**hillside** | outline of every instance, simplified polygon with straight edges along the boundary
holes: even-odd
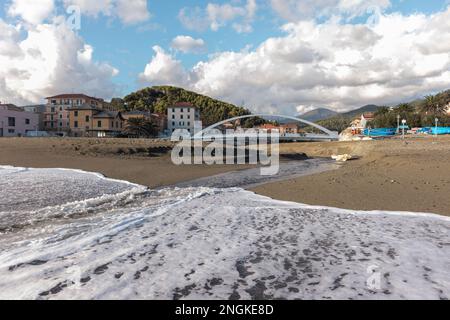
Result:
[[[364,113],[369,112],[375,112],[381,107],[374,105],[367,105],[362,107],[348,112],[342,113],[335,113],[332,117],[323,118],[315,121],[313,120],[309,120],[315,122],[318,124],[331,130],[340,132],[347,128],[355,117],[357,117]],[[320,110],[319,108],[315,110]],[[327,110],[329,109],[324,109]]]
[[[114,106],[121,110],[128,111],[136,110],[153,112],[166,113],[168,107],[179,102],[187,102],[191,103],[200,109],[201,117],[204,125],[210,125],[226,119],[238,116],[250,114],[250,111],[242,107],[239,107],[232,104],[221,101],[190,91],[181,88],[170,86],[153,86],[132,93],[122,98],[114,98],[111,102]]]
[[[305,113],[298,116],[299,118],[313,122],[330,118],[331,117],[338,115],[338,113],[329,109],[323,108],[318,108]]]
[[[339,114],[344,117],[357,117],[364,113],[371,112],[375,112],[381,107],[376,105],[370,104],[354,110],[347,112]]]

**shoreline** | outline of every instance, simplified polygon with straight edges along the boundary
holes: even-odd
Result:
[[[437,139],[426,138],[420,139],[394,140],[351,142],[292,143],[280,145],[281,154],[299,154],[304,153],[312,157],[329,157],[333,154],[349,153],[359,158],[348,162],[337,169],[294,177],[286,177],[279,181],[265,182],[248,190],[273,199],[315,206],[367,211],[419,212],[450,216],[450,165],[446,159],[450,159],[450,137],[441,137]],[[198,165],[184,166],[176,166],[171,163],[169,154],[163,153],[149,156],[150,150],[170,148],[170,142],[142,140],[108,139],[87,139],[9,138],[0,140],[0,164],[21,167],[44,168],[68,168],[100,173],[108,178],[123,180],[153,188],[167,187],[190,181],[252,168],[248,165],[238,166],[221,165],[217,166]],[[122,150],[134,149],[125,156]]]

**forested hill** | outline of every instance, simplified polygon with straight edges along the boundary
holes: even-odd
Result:
[[[156,112],[165,113],[167,108],[179,102],[188,102],[199,108],[204,125],[210,125],[226,119],[238,116],[250,114],[249,110],[196,93],[181,88],[170,86],[156,86],[146,88],[130,94],[122,99],[116,98],[111,101],[114,106],[125,111],[131,111],[135,110]]]

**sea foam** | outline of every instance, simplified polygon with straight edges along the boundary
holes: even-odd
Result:
[[[0,221],[3,230],[0,234],[0,298],[9,299],[310,299],[449,299],[450,292],[450,219],[430,214],[352,211],[277,201],[237,188],[222,189],[201,187],[171,188],[152,190],[122,181],[107,179],[100,175],[80,171],[56,169],[35,169],[0,167]]]

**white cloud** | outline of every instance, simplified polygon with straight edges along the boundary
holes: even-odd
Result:
[[[171,47],[176,50],[180,51],[184,53],[200,53],[205,52],[206,48],[206,44],[203,39],[195,39],[189,36],[183,36],[181,35],[174,38],[171,43]]]
[[[32,24],[38,24],[42,22],[51,15],[54,9],[54,0],[41,0],[37,1],[33,0],[13,0],[10,5],[8,9],[8,15],[15,17],[19,16],[25,21]]]
[[[64,0],[65,6],[75,5],[80,7],[82,13],[88,15],[96,17],[100,14],[113,17],[116,16],[125,24],[134,24],[146,21],[151,17],[147,7],[147,0],[94,0],[96,1],[88,0]]]
[[[253,51],[245,50],[238,52],[221,52],[211,56],[209,60],[200,62],[190,70],[183,69],[181,63],[159,48],[141,76],[141,80],[149,84],[168,84],[181,85],[193,90],[238,104],[244,103],[255,111],[278,112],[292,114],[314,106],[324,106],[339,110],[347,110],[370,103],[382,104],[406,101],[426,93],[450,88],[450,7],[444,11],[429,16],[421,14],[406,16],[399,14],[381,15],[377,25],[348,24],[332,19],[326,22],[302,21],[287,24],[283,27],[286,36],[268,39]]]
[[[147,0],[117,0],[116,10],[117,14],[122,21],[126,24],[133,24],[146,21],[150,18],[150,14],[147,8]]]
[[[256,0],[247,0],[246,5],[239,5],[228,3],[222,4],[208,3],[203,10],[199,7],[191,8],[184,8],[180,10],[178,17],[180,21],[187,29],[191,30],[202,31],[208,28],[214,31],[217,31],[221,28],[234,21],[231,26],[239,33],[250,32],[252,31],[252,24],[257,8]]]
[[[279,16],[286,20],[293,21],[305,20],[316,18],[329,17],[335,15],[344,16],[350,19],[367,13],[370,14],[378,14],[391,5],[390,0],[304,0],[300,1],[296,0],[271,0],[272,7]]]
[[[153,49],[155,53],[152,59],[147,65],[143,73],[142,72],[139,76],[140,81],[144,83],[151,83],[154,85],[161,85],[165,84],[170,83],[174,85],[184,86],[188,84],[188,76],[180,61],[174,59],[171,55],[166,53],[162,48],[158,46],[154,46]]]
[[[92,56],[93,48],[66,26],[62,17],[57,17],[53,24],[38,24],[27,30],[20,30],[16,25],[8,25],[0,19],[0,42],[8,43],[10,49],[6,51],[0,49],[0,95],[3,101],[20,104],[25,103],[38,103],[46,96],[64,92],[83,92],[101,97],[110,98],[115,92],[116,87],[111,80],[119,71],[108,64],[94,61]]]

